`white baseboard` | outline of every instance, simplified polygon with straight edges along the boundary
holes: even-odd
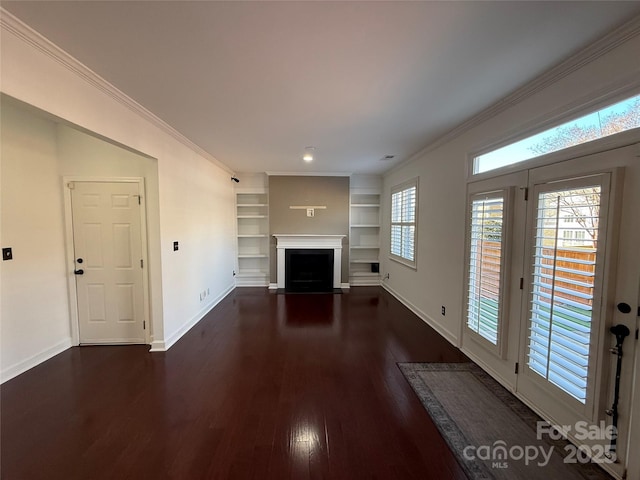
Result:
[[[167,350],[167,349],[166,345],[164,341],[152,341],[151,345],[150,352],[163,352]]]
[[[346,289],[350,289],[350,283],[346,282],[348,283],[341,283],[341,287],[339,288]]]
[[[232,284],[224,291],[195,315],[192,319],[187,322],[176,331],[163,341],[152,341],[150,352],[156,352],[167,351],[183,336],[232,291],[236,288],[235,284]]]
[[[460,348],[459,342],[455,335],[445,329],[431,318],[430,316],[423,312],[401,295],[394,290],[386,283],[382,283],[382,287],[386,290],[422,320],[435,330],[452,344],[458,348]]]
[[[72,340],[70,337],[42,351],[6,368],[3,368],[0,374],[0,383],[3,383],[21,374],[58,354],[66,350],[72,346]]]

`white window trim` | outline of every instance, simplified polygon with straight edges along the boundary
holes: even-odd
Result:
[[[391,188],[391,194],[388,201],[392,202],[393,193],[394,194],[415,186],[416,190],[415,199],[415,220],[413,224],[414,226],[414,244],[413,261],[409,260],[405,258],[391,253],[391,240],[389,246],[389,259],[396,262],[413,269],[417,270],[418,231],[419,205],[419,177],[416,177]],[[390,220],[390,227],[393,227],[392,214],[392,204],[390,210],[391,215]],[[389,241],[392,232],[392,228],[390,228],[389,235]]]

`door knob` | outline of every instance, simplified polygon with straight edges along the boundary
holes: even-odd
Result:
[[[79,258],[75,261],[79,264],[82,264],[83,262],[83,258]]]
[[[78,275],[82,275],[84,274],[84,270],[82,269],[76,269],[78,270],[74,270],[74,274]]]

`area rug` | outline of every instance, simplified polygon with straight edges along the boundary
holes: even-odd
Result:
[[[470,480],[555,480],[611,480],[610,476],[566,440],[555,434],[549,425],[475,364],[469,363],[398,363],[399,367],[456,457]]]

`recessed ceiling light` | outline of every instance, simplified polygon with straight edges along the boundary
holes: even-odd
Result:
[[[313,161],[314,157],[314,153],[315,147],[308,146],[310,147],[305,147],[305,151],[302,158],[305,162],[309,162]]]

